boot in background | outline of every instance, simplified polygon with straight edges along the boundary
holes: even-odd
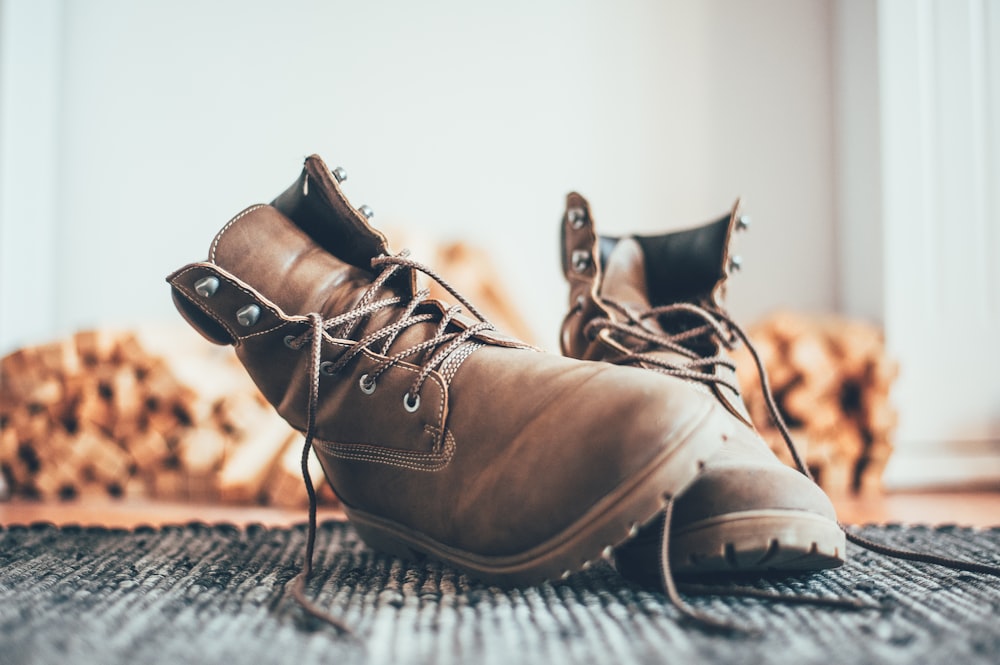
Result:
[[[651,236],[610,237],[597,235],[588,203],[580,194],[570,193],[562,223],[563,269],[570,286],[570,308],[561,328],[561,349],[566,356],[641,368],[651,373],[681,377],[693,391],[709,397],[721,407],[734,429],[721,448],[706,456],[705,472],[676,500],[671,520],[670,567],[677,573],[698,573],[814,570],[840,566],[846,554],[845,539],[829,499],[811,479],[780,462],[756,432],[741,398],[732,362],[725,351],[736,342],[732,323],[721,306],[731,261],[729,250],[731,234],[745,223],[737,202],[730,214],[697,228]],[[658,574],[661,522],[615,552],[618,567],[625,575],[646,580]]]

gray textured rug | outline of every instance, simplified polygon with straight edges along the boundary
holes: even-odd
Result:
[[[35,663],[337,663],[542,663],[797,663],[1000,663],[1000,579],[887,559],[852,546],[850,563],[841,569],[790,579],[748,581],[754,587],[789,594],[848,596],[877,602],[882,609],[851,611],[726,596],[692,596],[687,599],[697,610],[758,628],[761,634],[726,637],[683,622],[662,593],[629,584],[608,567],[597,567],[563,582],[506,592],[474,583],[434,563],[408,565],[365,549],[349,524],[323,523],[318,537],[317,572],[310,586],[319,603],[354,626],[360,639],[353,642],[304,614],[288,593],[289,581],[297,574],[305,537],[305,528],[273,529],[200,524],[133,531],[39,525],[0,528],[0,664]],[[1000,529],[871,526],[861,529],[863,535],[893,545],[1000,564]]]

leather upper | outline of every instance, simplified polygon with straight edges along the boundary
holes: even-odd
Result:
[[[403,403],[433,348],[393,363],[380,375],[371,394],[362,389],[365,377],[394,355],[434,338],[448,305],[427,299],[412,311],[430,319],[404,328],[387,349],[374,342],[335,375],[320,374],[314,445],[331,485],[349,509],[353,507],[417,530],[451,547],[491,555],[521,552],[560,532],[608,495],[667,454],[716,412],[711,399],[677,379],[635,369],[575,360],[539,351],[493,330],[480,331],[450,353],[419,388],[419,408],[408,412]],[[194,327],[215,343],[230,343],[265,397],[294,428],[305,430],[311,373],[308,348],[294,348],[288,341],[308,332],[312,314],[330,320],[356,308],[379,274],[371,261],[389,252],[384,237],[348,204],[321,160],[311,156],[301,178],[273,203],[298,216],[295,222],[272,205],[253,205],[232,219],[214,239],[207,260],[185,266],[168,277],[179,310]],[[343,338],[335,325],[322,338],[323,360],[334,361],[364,338],[398,322],[415,295],[413,274],[403,271],[391,277],[373,299],[398,299],[398,303],[373,313]],[[446,330],[464,330],[471,320],[457,317]],[[259,317],[247,326],[246,306],[259,307]],[[214,289],[206,289],[205,278],[219,280]],[[732,427],[722,422],[718,430],[723,437]]]

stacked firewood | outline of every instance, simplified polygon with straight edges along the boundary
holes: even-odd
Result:
[[[104,496],[142,497],[175,501],[269,504],[292,508],[308,504],[300,469],[303,438],[275,414],[237,364],[230,348],[212,347],[199,339],[185,345],[181,331],[159,336],[132,332],[88,331],[48,344],[20,349],[0,359],[0,471],[8,494],[46,499]],[[322,471],[313,455],[310,466],[317,486],[322,486]],[[335,500],[330,492],[322,494],[328,502]]]
[[[892,450],[892,436],[897,423],[897,413],[890,400],[890,392],[898,371],[898,365],[886,356],[882,332],[872,325],[839,317],[777,312],[751,328],[750,336],[766,368],[779,411],[790,428],[797,447],[821,486],[830,493],[855,493],[881,490],[881,474]],[[791,457],[768,412],[753,360],[745,348],[737,350],[738,376],[746,403],[754,422],[776,453],[790,463]]]

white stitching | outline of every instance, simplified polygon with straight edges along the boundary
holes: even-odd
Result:
[[[236,221],[256,210],[266,207],[266,204],[257,204],[244,210],[229,221],[219,232],[214,239],[210,249],[209,260],[214,263],[216,259],[216,250],[222,236]]]
[[[439,392],[438,411],[436,421],[439,424],[443,425],[447,391],[447,385],[442,379],[437,372],[432,372],[428,375],[427,379],[434,382],[438,386]],[[370,351],[367,347],[361,350],[361,354],[371,361],[377,363],[386,359],[386,356],[380,355]],[[351,348],[354,344],[346,344],[329,336],[328,332],[325,329],[323,332],[325,340],[328,340],[331,345],[339,346],[343,348]],[[394,368],[418,374],[420,370],[404,362],[400,362],[393,365]]]
[[[171,281],[172,286],[182,291],[192,303],[225,328],[235,340],[242,340],[269,333],[279,329],[287,323],[296,321],[283,313],[280,309],[272,305],[261,296],[229,278],[215,267],[204,264],[197,264],[180,269],[173,277],[177,282]],[[211,309],[192,293],[188,287],[178,280],[190,272],[203,270],[217,275],[228,285],[241,292],[255,302],[261,305],[279,321],[268,329],[245,335],[241,335],[222,320]]]
[[[207,315],[226,330],[234,340],[234,342],[240,339],[233,329],[212,310],[203,305],[191,292],[184,284],[173,284],[173,286],[182,292],[190,302]]]
[[[324,452],[334,457],[350,460],[384,464],[395,467],[418,471],[438,471],[449,464],[456,448],[456,443],[450,431],[446,429],[444,436],[445,445],[441,453],[417,453],[392,449],[366,444],[337,443],[318,439],[314,439],[314,445],[318,445]]]

